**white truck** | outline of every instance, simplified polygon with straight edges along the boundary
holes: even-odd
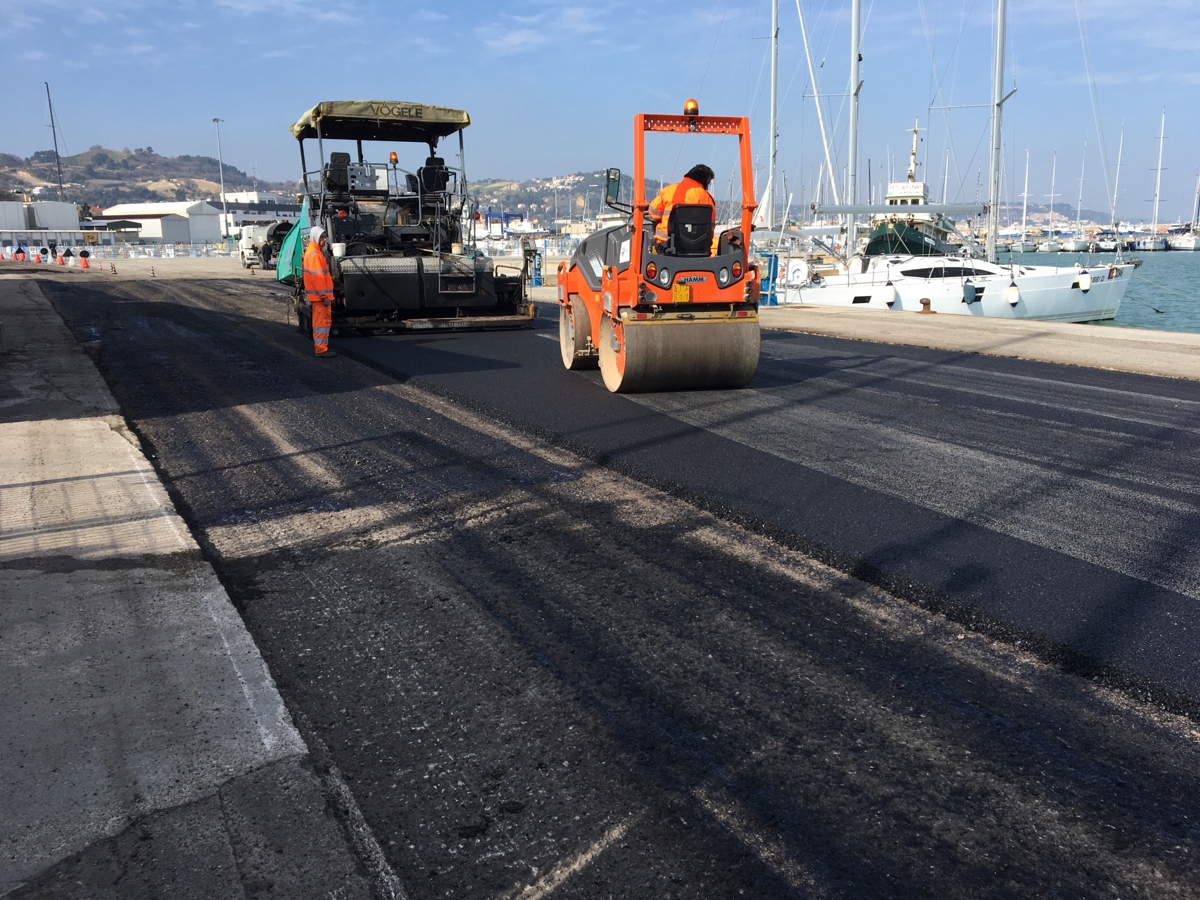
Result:
[[[268,240],[269,225],[245,225],[241,227],[238,248],[239,257],[243,268],[254,266],[263,267],[261,249],[262,245]]]

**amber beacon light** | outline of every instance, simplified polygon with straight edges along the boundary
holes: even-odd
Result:
[[[684,110],[683,114],[686,116],[698,116],[699,112],[698,104],[695,99],[687,99],[684,105]]]

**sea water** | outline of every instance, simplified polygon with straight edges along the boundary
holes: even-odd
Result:
[[[1200,332],[1200,251],[1163,251],[1144,253],[1125,252],[1126,261],[1136,256],[1144,263],[1129,274],[1129,283],[1115,319],[1100,324],[1118,327],[1150,328],[1173,331]],[[1007,263],[1009,259],[1025,265],[1071,267],[1078,261],[1085,267],[1106,267],[1114,261],[1115,254],[1059,253],[998,254],[998,262]]]

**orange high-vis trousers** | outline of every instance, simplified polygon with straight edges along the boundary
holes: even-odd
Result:
[[[327,352],[332,319],[330,301],[318,301],[310,304],[314,347],[315,352],[318,356]]]

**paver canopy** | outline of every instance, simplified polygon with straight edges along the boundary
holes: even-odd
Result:
[[[363,140],[430,143],[460,130],[470,124],[469,114],[464,110],[400,101],[334,101],[318,103],[289,128],[293,136],[299,140],[318,137],[318,121],[322,139],[345,140]]]

